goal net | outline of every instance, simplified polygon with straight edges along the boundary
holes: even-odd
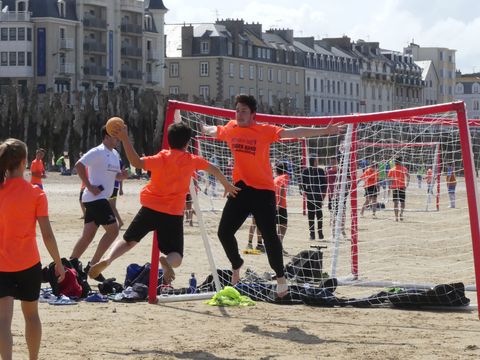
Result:
[[[287,128],[299,126],[324,127],[331,123],[348,124],[345,135],[283,141],[271,146],[271,161],[280,160],[290,163],[290,180],[287,194],[288,226],[283,242],[284,256],[291,299],[301,299],[305,294],[321,288],[323,282],[332,277],[338,280],[337,296],[361,297],[374,291],[366,288],[404,287],[418,289],[451,282],[463,282],[469,290],[474,290],[478,276],[479,242],[480,238],[477,195],[469,125],[465,118],[462,102],[380,113],[323,118],[276,116],[257,113],[256,122],[273,124]],[[199,286],[193,295],[159,295],[159,299],[205,298],[229,283],[230,265],[216,234],[225,200],[222,185],[211,183],[207,174],[198,174],[196,188],[192,180],[191,190],[195,213],[192,227],[185,223],[185,256],[175,281],[186,284],[194,272]],[[166,129],[173,121],[185,121],[194,130],[194,136],[189,151],[201,155],[217,165],[227,177],[231,176],[233,158],[226,144],[201,133],[202,125],[223,125],[235,117],[235,111],[170,100],[165,121],[164,141],[166,145]],[[405,212],[397,222],[392,211],[382,211],[378,204],[369,206],[362,217],[359,210],[365,202],[363,183],[360,179],[363,165],[378,167],[384,161],[399,157],[410,178],[405,194]],[[261,234],[254,233],[253,219],[248,218],[235,235],[244,261],[241,283],[237,287],[256,299],[275,302],[274,281],[265,253],[255,250]],[[316,200],[310,203],[310,211],[306,207],[308,196],[304,186],[305,176],[312,176],[311,184]],[[155,240],[152,252],[152,275],[158,263],[158,250]],[[317,160],[320,172],[304,171],[312,158]],[[325,238],[311,240],[312,223],[316,234],[320,224]],[[434,190],[427,194],[427,172],[430,168]],[[157,301],[155,288],[151,285],[150,302]],[[387,209],[393,209],[392,194],[388,194]],[[452,201],[452,174],[457,181]],[[419,170],[423,181],[419,189],[416,175]],[[314,212],[318,216],[309,222],[310,212]],[[379,210],[373,218],[373,206]],[[380,203],[382,194],[377,195]],[[323,222],[318,223],[321,214]]]

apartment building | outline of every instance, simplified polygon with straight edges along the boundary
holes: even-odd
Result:
[[[422,78],[422,68],[415,63],[411,55],[405,55],[399,52],[388,50],[381,50],[381,54],[390,60],[393,71],[392,78],[394,85],[392,100],[393,100],[393,109],[399,109],[422,106],[423,102],[423,92],[425,85],[425,83]]]
[[[231,105],[235,96],[240,93],[250,94],[256,96],[264,112],[275,106],[288,107],[291,111],[304,112],[304,90],[305,72],[302,54],[293,44],[293,31],[263,33],[261,24],[249,24],[241,20],[225,19],[215,23],[188,25],[166,25],[167,41],[167,57],[168,73],[166,77],[167,91],[171,94],[187,94],[190,101],[199,98],[204,101],[223,106]]]
[[[470,119],[480,119],[480,73],[468,74],[464,74],[458,73],[456,77],[455,94],[455,100],[460,100],[464,101],[467,109],[467,117]]]
[[[423,91],[422,105],[430,105],[437,104],[438,99],[439,77],[434,65],[430,59],[425,61],[415,61],[415,64],[419,66],[422,70],[422,80],[425,85]]]
[[[58,92],[73,90],[112,88],[119,86],[129,86],[133,88],[146,87],[158,88],[163,86],[164,48],[164,34],[163,30],[164,16],[167,10],[161,0],[0,0],[0,6],[3,10],[0,16],[0,85],[17,84],[24,86],[35,86],[41,93],[51,88]]]
[[[437,102],[439,103],[450,102],[454,100],[455,74],[456,69],[455,64],[455,54],[456,50],[438,47],[422,47],[419,45],[412,43],[404,49],[404,54],[411,55],[415,61],[426,61],[431,60],[438,74],[438,97]]]
[[[302,38],[295,38],[295,46],[302,50],[305,55],[305,64],[304,62],[306,80],[305,97],[307,113],[312,116],[335,115],[343,115],[360,112],[360,72],[359,59],[354,56],[351,51],[347,50],[350,45],[350,39],[346,37],[338,39],[332,39],[316,40],[312,37],[306,37]],[[341,46],[336,47],[341,41],[346,46]]]

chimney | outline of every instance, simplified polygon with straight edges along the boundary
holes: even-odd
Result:
[[[194,29],[192,25],[182,26],[181,38],[182,36],[182,57],[185,57],[192,56],[193,40]]]

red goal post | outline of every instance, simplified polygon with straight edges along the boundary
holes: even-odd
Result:
[[[256,114],[256,121],[266,123],[272,123],[287,126],[326,126],[330,123],[343,124],[351,124],[355,127],[362,123],[388,121],[392,119],[419,124],[429,121],[429,116],[440,113],[456,113],[456,119],[445,120],[447,125],[458,125],[466,189],[469,195],[467,199],[473,255],[476,288],[480,289],[480,228],[478,192],[475,180],[475,172],[469,128],[469,123],[466,118],[464,102],[454,102],[443,104],[368,114],[357,114],[344,116],[324,117],[313,117],[287,116],[263,114]],[[231,119],[235,118],[235,110],[226,109],[169,100],[165,118],[162,148],[168,148],[167,131],[168,126],[174,122],[176,111],[186,111]],[[149,303],[156,303],[156,293],[159,251],[155,236],[153,241],[150,280]],[[357,241],[352,237],[351,246],[353,255],[357,253]],[[477,302],[480,303],[480,296],[477,290]],[[355,142],[354,137],[351,142]]]

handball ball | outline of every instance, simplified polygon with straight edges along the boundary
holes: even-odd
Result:
[[[109,135],[111,135],[116,129],[120,129],[124,127],[126,125],[125,124],[122,118],[118,117],[113,117],[109,119],[106,124],[106,130]]]

